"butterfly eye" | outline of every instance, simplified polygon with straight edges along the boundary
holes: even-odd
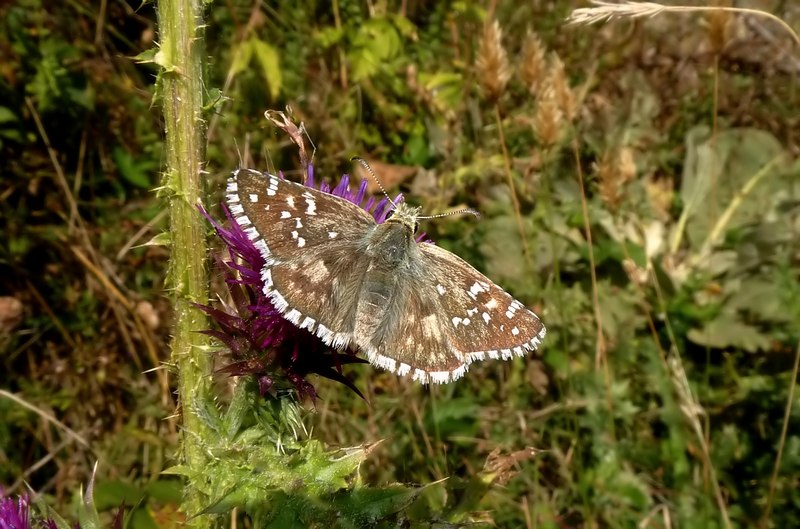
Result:
[[[419,222],[415,222],[414,225],[414,233],[416,233],[418,231],[419,227]]]
[[[386,214],[385,219],[386,220],[390,219],[394,214],[395,210],[394,209],[390,209],[388,213]]]

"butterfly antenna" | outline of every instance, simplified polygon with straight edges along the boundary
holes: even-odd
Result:
[[[416,218],[420,220],[425,219],[433,219],[445,217],[449,216],[465,214],[469,214],[473,215],[477,218],[480,218],[480,213],[474,209],[468,208],[463,208],[450,212],[444,213],[428,216],[419,216]]]
[[[351,161],[356,161],[360,163],[367,171],[373,179],[377,184],[379,188],[386,198],[392,209],[396,209],[396,206],[386,191],[381,182],[378,178],[365,159],[357,156],[351,157]]]

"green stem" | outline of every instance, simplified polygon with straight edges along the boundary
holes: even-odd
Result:
[[[203,4],[201,0],[161,0],[158,5],[160,48],[155,60],[163,69],[159,78],[165,125],[166,149],[166,165],[163,183],[168,198],[171,219],[172,257],[168,278],[169,286],[174,291],[175,325],[171,360],[177,369],[183,428],[183,464],[193,470],[202,470],[208,464],[208,456],[203,447],[210,439],[208,428],[198,415],[213,399],[211,388],[211,362],[205,348],[207,341],[200,331],[208,327],[205,316],[192,306],[191,302],[204,303],[208,302],[208,281],[205,263],[207,244],[205,231],[196,207],[203,195],[201,171],[205,155],[205,124],[202,113],[203,103]],[[190,518],[186,524],[197,529],[211,527],[215,521],[210,516],[196,516],[206,505],[197,485],[190,482],[187,486],[183,509]]]

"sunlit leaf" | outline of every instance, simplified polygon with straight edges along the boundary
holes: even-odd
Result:
[[[273,100],[276,99],[281,90],[283,82],[283,76],[280,67],[280,62],[278,53],[272,46],[265,42],[257,39],[252,39],[251,42],[253,56],[261,68],[263,76],[269,87],[270,95]]]

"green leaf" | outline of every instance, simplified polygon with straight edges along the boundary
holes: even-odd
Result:
[[[432,96],[434,105],[442,111],[458,109],[465,94],[463,82],[463,77],[460,73],[450,72],[438,72],[433,74],[421,73],[419,77],[422,85]]]
[[[99,519],[99,515],[93,498],[94,480],[95,476],[94,473],[87,488],[85,497],[81,491],[81,500],[78,509],[78,516],[80,527],[83,529],[99,529],[102,527]]]
[[[140,53],[132,58],[135,62],[142,64],[152,63],[156,63],[156,55],[158,51],[158,48],[151,48]]]
[[[760,170],[784,152],[780,142],[772,135],[765,131],[747,128],[723,130],[713,136],[706,126],[698,126],[686,135],[686,155],[682,180],[681,195],[684,205],[681,220],[692,247],[698,248],[705,243],[712,230],[736,196]],[[777,206],[780,189],[786,186],[777,176],[780,170],[776,167],[738,203],[725,228],[729,230],[753,222],[759,222]]]
[[[282,87],[282,72],[280,68],[280,64],[278,52],[270,45],[265,42],[254,38],[250,41],[252,48],[252,53],[260,66],[265,80],[269,87],[272,100],[276,99],[280,92]]]
[[[323,48],[327,48],[340,42],[345,34],[343,28],[338,28],[331,26],[318,31],[314,34],[314,38]]]
[[[117,507],[123,503],[130,506],[139,502],[145,494],[142,490],[131,484],[116,479],[111,481],[105,481],[96,485],[94,493],[98,510],[105,510]]]
[[[708,347],[722,349],[733,347],[739,348],[749,352],[755,352],[759,350],[767,350],[770,345],[770,337],[763,334],[756,328],[742,321],[734,314],[730,312],[724,312],[699,329],[690,329],[686,337],[695,343]]]
[[[13,123],[18,122],[18,118],[10,109],[6,107],[0,106],[0,124]]]
[[[118,170],[123,179],[136,187],[144,189],[149,189],[152,184],[151,178],[157,165],[151,160],[145,157],[140,159],[136,158],[126,150],[119,146],[115,146],[112,152],[112,157]]]
[[[379,488],[359,488],[352,491],[346,491],[336,495],[332,502],[342,515],[354,522],[356,527],[368,527],[407,507],[419,496],[423,488],[410,488],[403,485],[395,484]]]
[[[233,60],[230,69],[231,75],[233,76],[237,75],[248,68],[253,56],[253,40],[248,40],[239,45],[234,54]]]
[[[171,243],[171,234],[167,232],[163,232],[158,234],[157,234],[148,241],[140,246],[144,247],[147,246],[163,246],[168,247]]]

